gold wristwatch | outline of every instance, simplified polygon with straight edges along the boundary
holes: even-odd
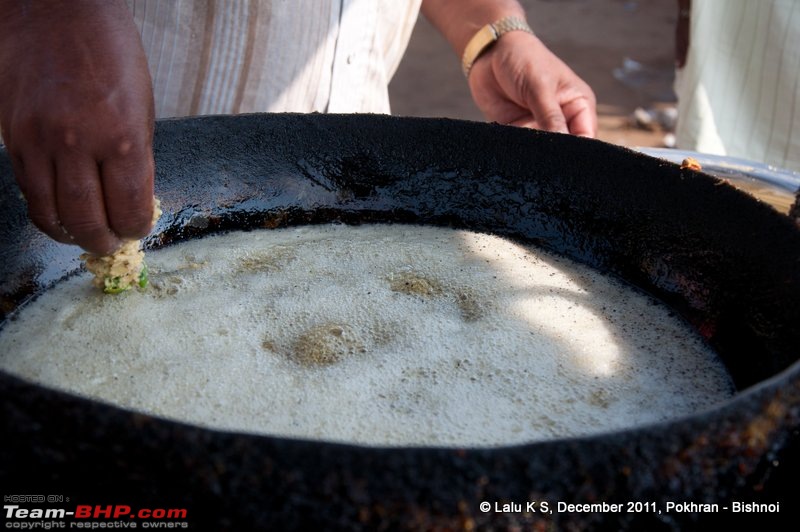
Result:
[[[471,69],[475,61],[494,43],[504,34],[513,31],[524,31],[533,35],[534,33],[524,20],[515,16],[508,16],[481,28],[469,41],[464,51],[462,58],[462,67],[465,77],[468,77]]]

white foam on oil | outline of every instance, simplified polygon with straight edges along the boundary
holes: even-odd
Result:
[[[690,328],[659,303],[626,285],[566,259],[493,236],[449,229],[396,226],[320,226],[236,233],[205,238],[148,253],[152,284],[148,291],[109,296],[98,293],[84,274],[62,282],[23,309],[0,333],[0,368],[26,379],[131,409],[218,429],[376,445],[495,446],[608,431],[691,414],[731,397],[734,388],[721,362]]]

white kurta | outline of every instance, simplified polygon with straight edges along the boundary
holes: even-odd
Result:
[[[678,148],[751,159],[800,172],[800,0],[692,0],[690,48],[686,64],[678,79],[679,121],[676,135]]]
[[[141,34],[152,76],[158,117],[255,112],[389,112],[388,84],[404,52],[419,11],[421,0],[127,0]]]

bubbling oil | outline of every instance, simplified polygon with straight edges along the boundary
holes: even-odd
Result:
[[[493,446],[591,434],[661,421],[701,411],[729,398],[735,389],[717,355],[667,307],[627,285],[567,259],[491,235],[441,228],[395,225],[351,226],[329,225],[215,235],[148,253],[152,285],[147,291],[108,296],[95,292],[84,274],[63,281],[25,307],[0,332],[0,368],[34,382],[138,411],[213,428],[299,438],[376,445]]]

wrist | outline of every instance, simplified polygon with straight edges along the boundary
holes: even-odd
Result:
[[[477,32],[487,25],[507,17],[515,17],[525,20],[525,11],[517,0],[496,0],[489,2],[485,0],[424,0],[422,6],[423,13],[429,20],[445,37],[451,45],[459,58],[463,57],[464,52],[469,42]]]
[[[504,36],[509,33],[518,31],[527,33],[533,36],[533,32],[524,19],[514,16],[507,16],[484,26],[476,32],[467,44],[462,57],[462,70],[466,78],[468,78],[473,65],[480,57],[489,51]]]

